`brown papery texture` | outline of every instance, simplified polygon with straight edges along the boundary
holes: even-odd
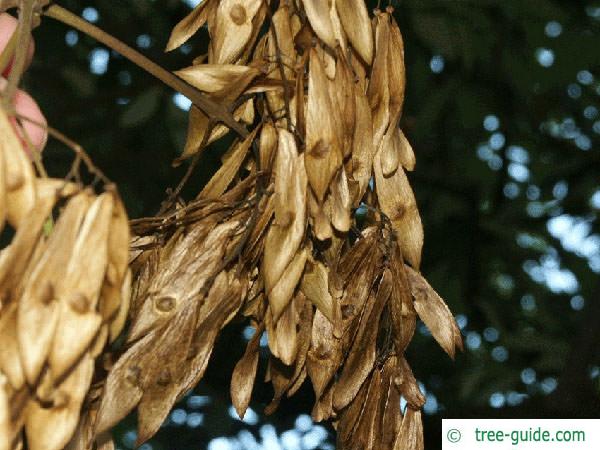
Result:
[[[406,173],[415,170],[417,152],[401,129],[405,86],[404,40],[390,8],[370,12],[363,0],[283,0],[269,3],[256,0],[205,0],[175,26],[166,49],[176,49],[205,26],[211,39],[207,56],[198,55],[176,75],[226,107],[248,130],[247,136],[234,136],[217,173],[191,200],[170,196],[158,215],[132,221],[130,238],[126,213],[114,187],[100,192],[40,178],[24,153],[14,150],[19,144],[6,118],[0,114],[0,220],[17,229],[13,241],[0,256],[0,450],[11,449],[27,438],[28,448],[73,449],[112,448],[107,432],[132,411],[138,412],[138,446],[156,433],[171,409],[212,368],[209,361],[220,331],[236,318],[256,330],[230,377],[232,402],[241,417],[249,406],[260,364],[267,364],[267,381],[273,384],[274,396],[265,412],[274,413],[284,397],[293,395],[306,380],[315,391],[313,419],[333,421],[339,449],[424,449],[421,414],[424,398],[413,373],[405,354],[419,317],[450,358],[462,346],[460,332],[448,307],[419,271],[424,235],[416,200]],[[200,157],[208,145],[231,131],[195,106],[190,111],[187,141],[175,165]],[[266,332],[269,349],[260,349],[260,337]],[[107,350],[105,343],[115,341],[119,344]],[[408,404],[403,411],[399,403],[402,396]],[[54,211],[51,230],[45,225]]]

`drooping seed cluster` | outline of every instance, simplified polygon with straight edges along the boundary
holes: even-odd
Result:
[[[447,306],[419,273],[423,232],[415,200],[405,172],[413,170],[416,156],[400,128],[405,84],[404,51],[401,33],[390,9],[370,15],[362,0],[205,0],[175,27],[166,49],[176,49],[206,24],[210,37],[209,50],[177,75],[229,110],[249,131],[237,137],[222,159],[222,166],[192,202],[171,198],[158,216],[131,222],[136,236],[130,240],[127,216],[115,188],[107,185],[100,195],[71,182],[38,177],[4,113],[0,110],[0,224],[6,220],[15,231],[11,242],[0,254],[0,450],[26,447],[33,449],[112,449],[109,430],[134,409],[138,410],[138,445],[156,433],[174,404],[202,379],[220,331],[237,316],[256,329],[231,377],[231,401],[241,417],[247,410],[256,378],[261,335],[268,335],[267,377],[275,393],[265,412],[272,413],[308,379],[316,393],[312,417],[334,423],[339,449],[423,449],[421,409],[425,401],[405,356],[419,316],[450,357],[461,344],[460,333]],[[185,148],[175,164],[200,156],[209,144],[229,134],[228,128],[193,105]],[[108,352],[104,345],[120,337],[117,344]],[[400,397],[406,399],[406,409],[400,409]],[[103,351],[102,364],[93,363]]]
[[[138,416],[138,444],[150,438],[160,427],[174,403],[202,378],[220,330],[237,315],[247,319],[256,331],[231,377],[231,398],[241,417],[249,404],[259,361],[259,340],[266,330],[270,353],[266,377],[273,385],[274,397],[266,412],[275,412],[282,398],[293,395],[308,377],[317,397],[312,413],[315,420],[331,420],[337,431],[338,449],[423,449],[421,409],[425,401],[404,354],[420,317],[450,357],[461,344],[460,333],[447,306],[419,273],[423,231],[415,200],[405,172],[414,169],[415,154],[399,126],[404,98],[405,77],[403,39],[390,10],[376,11],[371,19],[363,0],[283,0],[271,3],[260,0],[205,0],[176,26],[166,49],[176,49],[206,24],[211,38],[208,53],[197,57],[192,66],[177,72],[180,77],[226,107],[251,131],[235,140],[222,159],[222,166],[193,202],[178,204],[160,216],[135,222],[132,261],[135,278],[129,328],[124,349],[109,373],[96,413],[95,431],[104,433],[136,407]],[[176,164],[199,154],[229,131],[195,106],[191,107],[186,147]],[[407,400],[407,409],[400,410],[400,396]]]
[[[4,228],[6,222],[15,231],[12,240],[0,252],[0,449],[7,450],[25,447],[34,450],[59,450],[66,446],[78,425],[81,407],[92,382],[95,358],[101,354],[107,344],[120,334],[127,317],[131,279],[128,263],[129,224],[125,210],[115,189],[107,185],[106,191],[98,196],[91,190],[61,179],[42,178],[36,175],[31,160],[27,155],[4,110],[0,108],[0,227]]]

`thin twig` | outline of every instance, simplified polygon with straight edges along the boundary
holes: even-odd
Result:
[[[0,73],[4,73],[4,72],[8,67],[14,54],[16,46],[17,40],[17,34],[15,30],[12,34],[6,46],[0,55]]]
[[[45,15],[62,22],[92,37],[117,52],[189,99],[208,116],[226,125],[242,137],[246,137],[249,133],[243,125],[236,121],[232,114],[223,106],[215,102],[207,96],[172,73],[168,71],[116,38],[60,6],[53,4],[44,11]]]
[[[20,4],[19,15],[19,19],[16,32],[16,44],[13,64],[8,78],[6,87],[3,93],[3,101],[8,105],[12,103],[15,94],[25,68],[29,46],[31,41],[31,31],[32,27],[34,10],[37,4],[37,0],[22,0]]]

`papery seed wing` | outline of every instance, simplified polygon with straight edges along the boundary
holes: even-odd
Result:
[[[277,155],[278,137],[277,130],[271,122],[267,122],[262,125],[259,142],[259,151],[260,169],[261,171],[270,172],[272,168],[275,157]]]
[[[367,65],[371,65],[373,57],[373,38],[371,24],[365,2],[362,0],[336,0],[336,5],[339,16],[345,32],[351,44]]]
[[[395,141],[394,143],[398,149],[399,158],[400,162],[405,169],[409,171],[413,170],[415,166],[416,160],[414,152],[410,143],[402,131],[403,130],[398,129]]]
[[[412,370],[404,357],[398,357],[397,374],[394,381],[402,395],[410,406],[415,409],[419,409],[425,404],[425,398],[419,387],[416,379],[413,374]]]
[[[405,415],[402,421],[401,428],[395,443],[394,450],[424,450],[423,431],[421,411],[407,407]]]
[[[373,368],[376,357],[376,343],[380,317],[384,307],[390,296],[392,289],[391,271],[386,270],[380,283],[376,296],[369,299],[361,318],[358,331],[346,360],[334,393],[333,404],[336,409],[340,410],[350,403]]]
[[[237,0],[222,0],[218,5],[216,13],[214,32],[211,32],[212,39],[211,43],[212,57],[211,61],[217,64],[226,64],[235,62],[241,54],[249,41],[253,33],[253,25],[252,21],[262,3],[260,0],[251,0],[241,3]]]
[[[423,241],[423,229],[419,213],[414,195],[403,169],[399,166],[392,176],[384,177],[380,152],[375,156],[374,163],[375,183],[378,200],[382,210],[390,219],[403,254],[406,259],[413,267],[418,268],[420,264]]]
[[[259,345],[262,334],[262,327],[255,329],[255,333],[248,343],[244,354],[236,365],[232,374],[231,381],[230,392],[233,404],[239,417],[243,419],[250,402],[258,365],[258,355]]]
[[[0,450],[12,450],[12,441],[14,432],[10,409],[10,390],[8,381],[4,374],[0,372]]]
[[[225,64],[202,64],[188,67],[175,72],[180,77],[188,83],[202,91],[210,93],[213,98],[229,103],[235,100],[248,86],[254,78],[260,74],[259,70],[253,67],[239,65]]]
[[[402,36],[399,28],[392,15],[391,17],[391,26],[389,32],[390,41],[388,51],[388,68],[390,92],[390,128],[396,128],[401,117],[404,100],[405,88],[406,81],[404,59],[404,46]]]
[[[289,264],[273,288],[267,291],[269,303],[273,316],[273,320],[277,321],[292,298],[294,292],[299,282],[303,272],[308,253],[307,249],[303,247],[295,256]]]
[[[390,356],[385,363],[382,372],[382,391],[380,399],[381,424],[380,443],[380,448],[387,450],[393,450],[394,444],[402,422],[401,401],[400,394],[394,382],[397,360],[397,356]]]
[[[456,348],[462,349],[462,341],[460,335],[460,331],[452,314],[445,302],[422,276],[422,275],[410,267],[406,266],[407,273],[416,311],[421,319],[429,329],[436,340],[439,344],[450,357],[454,358]]]
[[[34,178],[34,173],[32,164],[22,146],[4,110],[0,111],[0,150],[3,160],[3,167],[5,168],[4,181],[6,191],[6,211],[7,219],[14,228],[18,228],[34,206],[36,199],[36,192]]]
[[[345,168],[342,166],[330,185],[330,195],[328,198],[331,224],[339,231],[345,233],[350,229],[351,223],[351,198]]]
[[[329,82],[325,74],[323,64],[316,50],[312,49],[310,53],[310,66],[308,86],[308,98],[306,124],[306,153],[305,162],[309,183],[313,189],[319,203],[323,202],[331,180],[341,165],[342,160],[341,143],[337,140],[338,136],[336,132],[338,125],[334,119],[336,116],[328,88]]]
[[[76,429],[79,419],[80,409],[92,378],[94,367],[94,361],[89,355],[85,355],[62,383],[56,389],[54,394],[55,404],[52,408],[44,408],[35,399],[31,399],[27,409],[25,425],[28,447],[32,450],[61,450],[68,443]]]
[[[132,271],[128,270],[125,275],[121,288],[119,309],[109,324],[109,344],[115,341],[122,331],[127,320],[129,310],[131,295]]]
[[[225,154],[223,164],[217,172],[207,184],[199,195],[199,198],[206,199],[218,199],[224,193],[238,171],[246,157],[258,130],[256,127],[243,141],[239,142],[235,145]]]
[[[368,391],[361,414],[352,439],[352,445],[369,450],[375,450],[374,442],[381,431],[377,428],[378,423],[377,419],[380,414],[379,408],[380,404],[379,399],[381,395],[381,374],[379,370],[374,370],[370,378],[364,382],[369,385]]]
[[[136,443],[136,448],[154,435],[167,416],[181,391],[181,387],[178,381],[178,373],[185,365],[188,355],[190,344],[195,330],[197,305],[190,305],[189,307],[181,310],[161,330],[151,347],[149,352],[142,361],[141,383],[144,392],[138,406],[138,433]]]
[[[20,357],[20,352],[17,335],[17,305],[11,304],[7,308],[3,309],[0,318],[0,342],[3,342],[0,346],[0,375],[4,375],[14,390],[18,390],[22,388],[25,382],[25,376]]]
[[[183,19],[173,28],[168,42],[166,48],[166,52],[171,51],[181,46],[204,25],[207,19],[210,8],[216,6],[217,1],[211,0],[203,0]]]
[[[353,206],[358,206],[366,191],[372,176],[372,168],[375,149],[373,142],[373,121],[370,107],[366,95],[357,86],[354,91],[356,104],[355,106],[356,116],[355,124],[356,124],[353,142],[352,157],[352,173],[350,178],[358,183],[357,191],[353,196]]]
[[[101,294],[101,301],[99,306],[100,312],[105,320],[112,318],[120,308],[122,290],[124,279],[128,269],[130,233],[128,218],[124,205],[116,192],[113,192],[114,204],[110,224],[107,247],[108,257],[108,264],[105,278]]]
[[[143,337],[124,353],[119,358],[116,363],[110,370],[104,387],[95,425],[96,434],[108,431],[137,406],[143,394],[142,385],[142,370],[139,363],[146,354],[150,344],[156,337],[156,332],[152,332]]]
[[[336,42],[333,27],[329,13],[329,9],[327,0],[302,0],[303,6],[311,26],[317,36],[327,45],[332,49],[336,47]]]
[[[341,352],[341,343],[340,339],[335,337],[333,324],[318,309],[315,313],[312,325],[311,347],[308,353],[306,365],[308,374],[311,380],[317,399],[322,396],[342,361],[343,356]]]
[[[390,118],[390,97],[388,57],[388,51],[390,39],[389,13],[379,13],[376,18],[376,51],[367,92],[373,116],[373,136],[375,148],[379,147],[382,138],[389,124]]]
[[[329,280],[328,270],[322,262],[308,260],[301,284],[301,289],[307,299],[311,301],[328,320],[333,324],[340,320],[341,314],[338,302],[334,300],[329,291],[328,278]]]
[[[265,238],[265,245],[262,264],[263,275],[265,280],[265,287],[268,294],[278,282],[286,268],[296,253],[304,236],[306,224],[306,201],[307,181],[304,166],[304,158],[300,155],[293,155],[297,151],[292,136],[286,131],[280,131],[278,155],[275,163],[276,179],[278,167],[282,165],[282,173],[290,172],[294,176],[288,180],[283,179],[277,184],[282,191],[281,197],[290,199],[291,203],[284,208],[292,212],[288,214],[279,212],[282,220],[289,217],[292,222],[281,224],[276,220],[270,227]],[[286,169],[287,153],[294,162],[291,169]],[[272,310],[276,319],[281,310],[276,307]],[[281,204],[280,209],[284,209]]]

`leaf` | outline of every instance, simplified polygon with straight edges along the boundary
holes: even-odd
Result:
[[[125,110],[121,115],[119,119],[119,126],[126,128],[135,127],[147,122],[152,118],[157,111],[162,97],[162,90],[158,87],[152,87],[147,90],[138,96],[128,104]]]

